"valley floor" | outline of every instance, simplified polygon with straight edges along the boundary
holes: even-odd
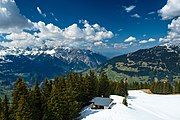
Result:
[[[129,90],[128,103],[128,107],[127,107],[120,103],[122,103],[123,97],[114,95],[111,95],[111,98],[114,100],[112,101],[116,104],[111,108],[113,109],[97,110],[91,110],[90,108],[86,108],[82,113],[83,120],[180,120],[180,95],[157,95],[144,93],[143,91],[139,90],[131,90],[130,92]]]

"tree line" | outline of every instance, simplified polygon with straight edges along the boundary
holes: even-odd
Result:
[[[170,82],[166,80],[167,81],[162,80],[164,81],[160,81],[144,82],[133,82],[128,84],[128,89],[131,90],[147,89],[151,89],[149,90],[154,94],[180,94],[180,81],[175,81],[172,83],[170,83]]]
[[[83,107],[89,104],[89,101],[93,98],[99,96],[109,97],[109,95],[114,94],[124,96],[128,96],[127,87],[128,87],[127,82],[123,81],[120,82],[110,81],[105,73],[102,73],[99,77],[91,70],[89,74],[83,75],[75,73],[71,73],[66,76],[62,77],[57,77],[53,80],[45,80],[44,84],[39,85],[37,82],[33,87],[28,87],[22,78],[19,78],[16,82],[12,94],[12,98],[11,102],[5,94],[3,100],[0,99],[0,120],[72,120],[78,118],[80,112]]]

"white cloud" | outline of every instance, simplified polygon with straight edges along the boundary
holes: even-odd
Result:
[[[136,18],[140,18],[140,15],[136,14],[132,14],[134,15],[131,15],[131,17]]]
[[[155,39],[151,38],[147,40],[142,40],[138,42],[141,44],[150,43],[151,42],[155,42],[157,40]]]
[[[36,23],[33,23],[34,27],[35,30],[36,28],[36,32],[32,34],[26,32],[16,33],[10,33],[12,34],[6,36],[6,39],[12,41],[2,42],[0,44],[0,45],[8,47],[18,47],[22,48],[31,47],[41,47],[45,46],[50,47],[57,46],[55,47],[64,46],[76,47],[89,46],[104,46],[106,45],[103,40],[106,39],[112,38],[113,37],[113,33],[111,31],[107,31],[104,27],[102,27],[97,24],[91,25],[86,20],[83,22],[83,26],[85,27],[80,28],[77,24],[73,24],[70,26],[64,29],[62,29],[52,24],[51,23],[46,25],[44,22],[40,21]],[[18,43],[19,41],[19,45]]]
[[[126,12],[130,12],[137,6],[132,5],[128,7],[124,6],[123,6]]]
[[[70,39],[75,39],[73,40],[77,39],[81,39],[84,38],[83,30],[79,28],[77,24],[74,24],[72,25],[67,28],[66,27],[63,33],[65,37],[65,38]]]
[[[42,10],[38,7],[37,6],[37,10],[41,16],[42,15],[44,17],[46,17],[46,14],[42,12]]]
[[[161,9],[158,11],[162,18],[162,19],[166,20],[167,19],[173,19],[169,25],[168,23],[168,29],[169,29],[167,34],[168,35],[163,38],[160,38],[159,41],[163,44],[167,43],[168,44],[179,45],[180,43],[180,1],[178,0],[168,0],[166,5]]]
[[[151,38],[147,41],[151,42],[155,42],[157,40],[152,38]]]
[[[124,40],[124,42],[128,43],[135,42],[136,42],[136,38],[132,36],[130,36],[130,37]]]
[[[158,11],[162,18],[163,19],[172,19],[172,18],[180,16],[180,0],[168,0],[166,5],[161,9]]]
[[[32,23],[24,16],[21,15],[19,10],[14,0],[0,0],[0,33],[6,33],[15,32],[19,32],[23,30],[21,29],[24,29],[32,27]]]
[[[143,44],[149,42],[147,40],[143,40],[138,42],[141,44]]]
[[[94,45],[97,46],[106,46],[106,44],[101,41],[97,41],[99,42],[95,42]]]
[[[151,12],[149,12],[148,15],[151,15],[156,13],[153,11]]]
[[[178,44],[180,44],[180,17],[176,18],[178,19],[171,20],[173,21],[168,25],[169,32],[168,30],[168,35],[166,37],[162,38],[159,39],[160,42],[164,43],[175,44],[173,45]]]
[[[9,16],[11,14],[7,9],[2,7],[1,9],[0,7],[0,14],[5,16]]]
[[[26,16],[21,15],[19,10],[14,0],[0,0],[0,34],[4,32],[6,41],[2,41],[1,40],[0,45],[8,47],[16,47],[20,48],[33,47],[42,47],[46,46],[51,47],[67,46],[74,47],[83,47],[100,46],[104,46],[106,45],[104,41],[113,37],[114,35],[112,32],[107,30],[103,27],[102,27],[98,24],[91,24],[86,20],[81,20],[82,27],[79,27],[78,24],[73,24],[66,28],[60,28],[56,26],[51,23],[49,24],[45,24],[45,23],[41,21],[37,22],[32,22],[25,17]],[[37,6],[38,13],[43,14],[40,8],[38,7]],[[27,31],[28,28],[29,32]]]

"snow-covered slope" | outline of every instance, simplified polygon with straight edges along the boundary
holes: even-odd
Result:
[[[120,96],[116,96],[114,95],[110,97],[113,98],[116,105],[111,108],[113,109],[110,109],[95,111],[88,109],[88,108],[82,112],[83,120],[180,120],[180,113],[179,115],[180,107],[180,95],[159,95],[147,94],[139,90],[135,90],[133,91],[129,91],[128,104],[129,104],[128,107],[127,107],[120,103],[122,103],[122,97]],[[90,113],[89,115],[87,114]]]

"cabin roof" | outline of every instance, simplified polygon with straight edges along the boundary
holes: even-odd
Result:
[[[111,103],[113,100],[114,99],[100,97],[96,97],[89,102],[91,102],[95,104],[95,105],[104,106],[108,107]]]

